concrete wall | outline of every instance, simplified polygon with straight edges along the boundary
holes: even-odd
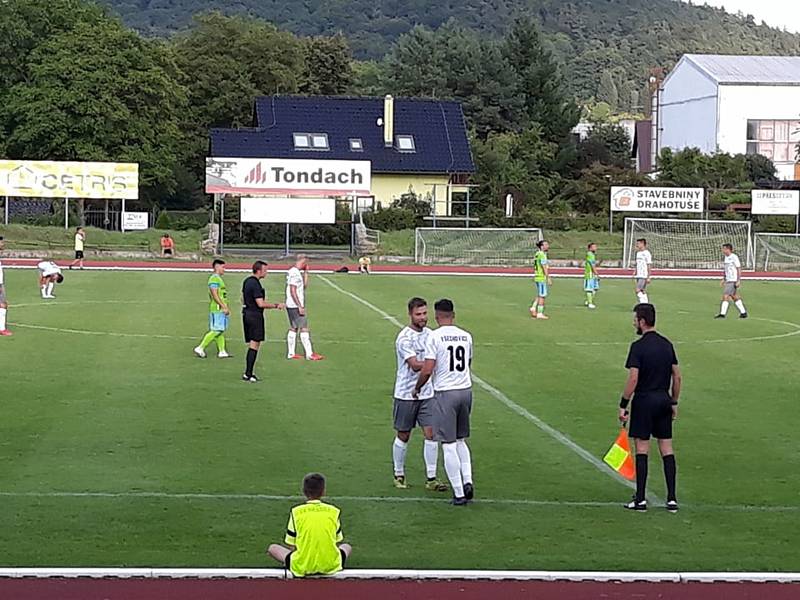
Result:
[[[734,154],[747,152],[747,120],[800,120],[800,86],[740,86],[726,85],[720,86],[719,103],[719,115],[718,146],[720,151]],[[791,160],[775,163],[780,179],[795,179],[795,160]]]
[[[664,147],[678,150],[689,147],[697,147],[705,153],[712,153],[716,151],[717,114],[717,85],[688,61],[681,60],[663,84],[660,100],[659,139],[659,153]]]

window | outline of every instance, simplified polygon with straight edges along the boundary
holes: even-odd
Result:
[[[415,142],[413,136],[409,135],[397,135],[395,139],[396,147],[400,152],[415,152]]]
[[[329,147],[327,134],[323,133],[293,133],[294,147],[297,150],[329,150]]]
[[[800,142],[800,120],[747,120],[747,154],[760,154],[778,163],[795,162],[798,152],[797,146]]]
[[[350,138],[349,141],[350,150],[354,152],[363,152],[363,144],[361,138]]]
[[[294,141],[294,145],[295,149],[308,149],[310,146],[310,140],[308,134],[303,134],[295,133],[293,135]]]

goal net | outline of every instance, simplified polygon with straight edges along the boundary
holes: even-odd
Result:
[[[766,271],[795,271],[800,270],[800,234],[755,233],[756,268]]]
[[[523,266],[531,264],[536,250],[536,242],[542,239],[542,230],[538,228],[517,229],[503,228],[417,228],[415,238],[415,260],[418,264],[445,265],[498,266]]]
[[[755,268],[754,253],[752,248],[751,225],[750,221],[729,221],[674,219],[651,219],[629,218],[625,220],[623,266],[631,268],[635,265],[637,239],[644,238],[652,255],[654,266],[660,268],[684,268],[710,270],[720,270],[722,261],[721,245],[728,243],[732,244],[742,263],[744,269],[751,270]]]

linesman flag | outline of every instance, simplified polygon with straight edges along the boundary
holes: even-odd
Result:
[[[631,455],[629,441],[627,433],[623,426],[617,438],[603,459],[608,465],[626,479],[631,480],[635,480],[635,469],[633,460]]]

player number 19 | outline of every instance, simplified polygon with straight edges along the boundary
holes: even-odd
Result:
[[[465,369],[466,364],[465,357],[466,354],[464,346],[448,346],[449,358],[450,356],[449,365],[449,370],[463,372]]]

